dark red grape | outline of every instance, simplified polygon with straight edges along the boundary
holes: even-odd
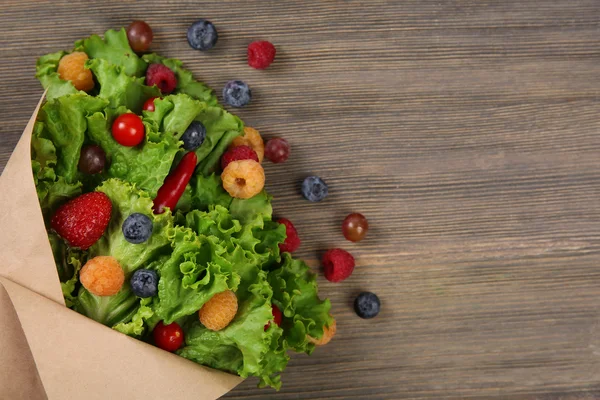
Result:
[[[285,162],[288,158],[290,154],[290,147],[286,139],[280,138],[273,138],[266,143],[265,148],[265,157],[274,163],[281,163]]]
[[[96,145],[87,145],[82,147],[80,157],[78,164],[78,169],[82,172],[89,174],[96,174],[100,172],[104,169],[106,162],[106,156],[104,150],[100,147]]]
[[[357,242],[363,239],[367,233],[369,227],[367,219],[363,215],[359,213],[352,213],[347,216],[344,220],[342,226],[343,233],[346,239],[353,242]]]
[[[131,48],[136,52],[142,52],[147,51],[150,46],[153,39],[153,34],[152,30],[148,24],[143,21],[133,21],[127,29],[127,35]]]

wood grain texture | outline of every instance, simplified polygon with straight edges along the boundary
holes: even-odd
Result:
[[[285,374],[282,391],[258,390],[252,378],[228,395],[228,399],[437,399],[444,398],[576,400],[600,399],[600,19],[600,4],[597,0],[501,1],[323,1],[279,2],[177,1],[103,2],[4,0],[0,8],[0,168],[5,164],[42,91],[33,77],[36,56],[69,47],[74,40],[143,18],[155,29],[154,51],[178,58],[200,78],[219,91],[228,79],[243,79],[253,87],[254,103],[237,114],[268,137],[283,135],[292,145],[292,157],[285,165],[267,165],[267,187],[275,197],[276,214],[294,220],[304,242],[299,253],[318,271],[318,257],[327,247],[342,246],[356,255],[358,265],[352,277],[342,284],[332,284],[319,277],[320,290],[331,298],[338,323],[337,339],[311,356],[294,356]],[[184,37],[188,25],[200,16],[215,22],[221,35],[216,49],[206,54],[191,50]],[[245,45],[256,39],[271,40],[278,48],[277,62],[267,71],[254,71],[245,64]],[[340,229],[341,219],[352,210],[366,214],[372,230],[360,245],[343,241]],[[328,181],[331,195],[323,204],[309,204],[299,196],[299,180],[314,172]],[[364,289],[379,293],[384,308],[372,322],[358,319],[350,308],[354,296]]]

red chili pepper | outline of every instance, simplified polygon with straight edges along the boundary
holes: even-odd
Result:
[[[158,190],[157,195],[154,201],[153,209],[156,214],[160,214],[164,212],[164,208],[168,207],[173,210],[184,192],[185,188],[192,176],[196,166],[197,160],[197,155],[193,152],[188,152],[183,157],[175,169],[168,175],[160,189]]]

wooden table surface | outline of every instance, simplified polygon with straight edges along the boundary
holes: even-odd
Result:
[[[340,246],[354,253],[358,265],[351,279],[336,285],[319,278],[321,292],[331,298],[339,332],[332,343],[309,356],[293,356],[280,391],[255,389],[256,380],[249,379],[226,397],[232,399],[399,399],[484,398],[557,400],[600,398],[600,42],[600,4],[599,0],[499,1],[239,1],[177,1],[103,2],[3,0],[0,9],[0,169],[4,166],[43,90],[33,77],[36,56],[70,47],[74,40],[143,18],[155,29],[154,51],[182,59],[197,77],[219,90],[228,79],[243,79],[253,87],[254,103],[237,114],[268,137],[283,135],[292,145],[292,157],[285,165],[267,165],[267,187],[275,197],[275,214],[294,220],[303,241],[300,253],[318,272],[318,256],[328,247]],[[220,33],[218,47],[209,53],[194,52],[184,39],[188,25],[200,16],[214,21]],[[246,66],[245,45],[256,39],[268,39],[278,46],[277,62],[264,72]],[[372,226],[367,239],[357,245],[343,240],[339,224],[350,211],[364,212]],[[299,194],[299,180],[309,173],[321,175],[330,185],[330,197],[320,205],[306,202]],[[354,296],[361,290],[375,291],[383,302],[381,315],[370,321],[358,319],[351,307]]]

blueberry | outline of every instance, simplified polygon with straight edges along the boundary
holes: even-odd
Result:
[[[204,19],[200,19],[192,24],[188,29],[187,34],[187,39],[190,46],[197,50],[205,51],[214,47],[217,41],[218,37],[217,31],[214,25],[210,22]]]
[[[152,233],[153,225],[151,219],[146,215],[139,213],[133,213],[126,218],[122,226],[122,231],[125,238],[128,242],[135,244],[139,244],[148,240]]]
[[[373,293],[369,292],[361,292],[357,297],[354,302],[354,309],[357,315],[361,318],[365,319],[369,319],[377,316],[380,310],[380,301],[377,295]]]
[[[320,177],[316,176],[309,176],[303,181],[301,191],[302,189],[302,193],[306,199],[312,202],[318,202],[324,199],[328,194],[328,186]]]
[[[206,135],[206,128],[202,123],[197,121],[193,121],[187,128],[183,135],[180,137],[183,142],[183,148],[186,150],[191,151],[196,149],[201,146],[205,139]]]
[[[225,102],[230,105],[234,107],[242,107],[247,105],[251,101],[252,95],[251,90],[247,84],[242,81],[236,80],[227,82],[223,90],[223,97]]]
[[[158,276],[156,272],[152,270],[144,269],[137,269],[133,274],[130,280],[131,287],[134,294],[139,297],[143,298],[155,296],[157,294]]]

